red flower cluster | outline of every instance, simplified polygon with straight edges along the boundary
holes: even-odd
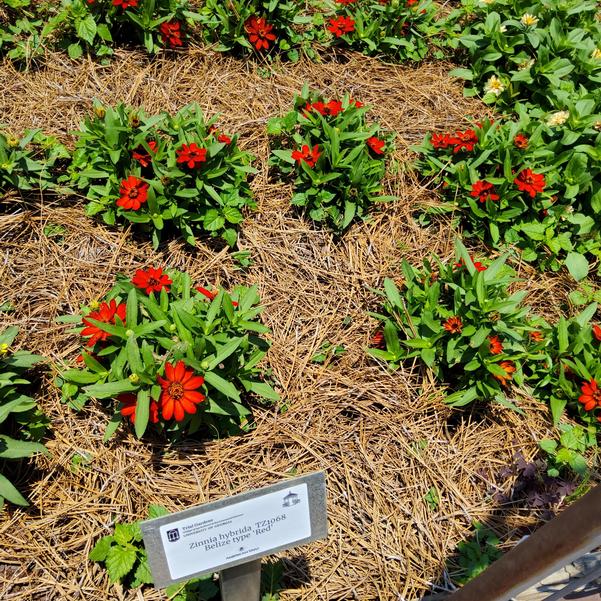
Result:
[[[581,387],[582,394],[578,399],[584,406],[585,411],[593,411],[597,408],[601,408],[601,391],[595,379],[592,379],[588,382],[584,382]],[[597,420],[601,423],[601,415],[597,416]]]
[[[593,330],[593,334],[596,340],[600,342],[601,342],[601,326],[597,325],[594,325],[592,329]]]
[[[453,153],[456,154],[463,150],[470,152],[478,142],[478,137],[474,129],[469,129],[463,132],[458,130],[455,135],[447,134],[442,134],[432,133],[431,138],[431,144],[436,149],[445,149],[453,146]]]
[[[535,197],[537,193],[543,192],[546,184],[544,175],[535,173],[530,169],[525,169],[520,172],[514,181],[520,191],[525,191],[529,194],[531,198]]]
[[[169,287],[172,283],[172,281],[167,274],[163,273],[162,268],[149,267],[146,271],[142,270],[137,270],[131,282],[137,287],[145,290],[148,295],[152,292],[160,292],[163,288],[169,293]]]
[[[340,17],[330,19],[327,29],[337,37],[341,37],[343,34],[353,32],[355,29],[355,22],[352,18],[343,16],[338,16]]]
[[[186,368],[184,362],[180,360],[174,365],[166,362],[165,369],[165,379],[157,374],[157,380],[162,389],[160,400],[160,408],[163,419],[168,420],[174,417],[179,422],[183,420],[186,414],[196,414],[196,405],[207,398],[197,390],[204,384],[204,377],[194,375],[194,371]]]
[[[473,259],[472,258],[472,262],[476,270],[479,272],[485,271],[488,268],[481,263],[482,262],[477,261],[473,261]],[[459,262],[455,263],[454,262],[454,267],[457,268],[461,268],[465,267],[465,262],[462,258]]]
[[[253,15],[245,22],[244,28],[248,35],[249,41],[254,45],[255,49],[259,51],[268,49],[271,41],[276,41],[276,36],[273,32],[273,26],[267,22],[264,18]]]
[[[484,203],[488,200],[495,201],[500,199],[499,195],[494,192],[494,185],[486,181],[476,181],[472,186],[471,192],[471,196],[479,199],[479,202]]]
[[[145,168],[149,166],[152,161],[152,157],[150,153],[142,146],[138,146],[132,153],[132,158],[138,162],[141,166]],[[153,140],[147,142],[147,144],[153,154],[155,154],[157,149],[157,142]]]
[[[124,10],[131,7],[136,8],[138,5],[139,0],[112,0],[113,7],[114,6],[119,6]]]
[[[159,29],[162,37],[163,43],[169,45],[172,49],[183,45],[181,37],[182,34],[180,22],[176,21],[169,22],[165,22],[160,25]]]
[[[207,149],[203,148],[199,148],[195,142],[191,144],[183,144],[181,148],[176,150],[178,164],[183,163],[187,165],[190,169],[198,167],[204,162],[206,162]]]
[[[141,205],[147,201],[147,199],[149,184],[134,176],[130,176],[121,182],[120,191],[120,198],[116,201],[116,205],[121,207],[126,210],[132,210],[136,211],[140,209]]]
[[[386,144],[384,140],[381,140],[374,136],[367,139],[366,143],[373,152],[379,155],[385,154],[383,149]]]
[[[93,320],[109,324],[115,325],[115,317],[119,317],[122,322],[125,322],[126,314],[126,305],[124,302],[117,305],[114,299],[109,302],[111,303],[102,302],[98,310],[92,311],[81,319],[85,327],[80,334],[84,337],[90,337],[86,345],[92,347],[98,342],[106,340],[110,335],[109,333],[104,331],[90,321]]]
[[[320,156],[319,147],[318,145],[314,145],[312,151],[308,145],[303,145],[301,150],[296,150],[292,152],[292,157],[299,165],[303,160],[309,167],[313,168],[317,162]]]
[[[123,417],[129,418],[131,424],[135,424],[137,401],[137,395],[132,393],[123,393],[116,398],[121,403],[120,412]],[[154,424],[158,423],[159,419],[159,410],[158,403],[151,398],[149,408],[149,421]]]

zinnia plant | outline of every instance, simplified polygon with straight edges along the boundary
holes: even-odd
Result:
[[[328,15],[324,26],[332,37],[332,42],[341,45],[346,45],[367,55],[384,56],[398,60],[421,60],[429,53],[428,41],[440,32],[435,20],[435,7],[430,0],[333,0],[330,4],[335,12]]]
[[[29,503],[8,478],[7,461],[26,458],[41,452],[46,452],[45,447],[39,442],[45,432],[48,420],[38,408],[35,400],[28,394],[30,382],[25,376],[28,370],[41,361],[43,357],[11,348],[18,333],[18,327],[9,327],[0,334],[0,393],[0,510],[6,500],[16,505],[27,506]]]
[[[595,317],[598,313],[598,303],[592,303],[577,315],[568,319],[562,317],[549,333],[546,347],[547,359],[526,375],[535,390],[535,396],[549,403],[554,421],[557,425],[565,413],[579,420],[586,428],[593,442],[596,433],[601,432],[601,390],[601,341],[597,335],[594,322]]]
[[[545,347],[549,327],[521,304],[527,292],[522,291],[511,294],[507,288],[516,281],[514,271],[506,265],[506,256],[486,264],[472,259],[463,245],[456,241],[456,260],[445,264],[436,257],[425,261],[422,268],[416,268],[403,261],[403,281],[398,285],[390,279],[385,280],[384,293],[385,301],[382,312],[371,314],[382,323],[384,345],[373,345],[367,352],[375,358],[384,361],[394,370],[403,362],[417,358],[430,369],[439,382],[451,388],[445,402],[457,408],[476,401],[492,401],[517,409],[511,398],[511,386],[524,384],[523,365],[538,365],[546,360]]]
[[[366,219],[372,204],[391,200],[395,197],[381,195],[383,178],[386,170],[386,157],[393,147],[391,135],[381,131],[378,123],[368,124],[366,117],[368,110],[360,101],[346,97],[341,100],[326,100],[305,88],[300,96],[296,97],[293,110],[284,117],[272,119],[268,125],[268,133],[275,137],[270,162],[281,175],[293,178],[295,188],[292,202],[293,206],[304,207],[312,220],[325,223],[336,232],[341,233],[357,218]]]
[[[226,290],[195,285],[187,274],[152,266],[137,271],[131,279],[120,277],[106,297],[92,307],[84,307],[81,315],[68,317],[62,321],[82,324],[76,331],[82,337],[81,368],[63,369],[58,380],[64,400],[79,410],[92,398],[102,400],[114,414],[104,437],[109,438],[121,422],[131,424],[140,438],[150,427],[174,437],[199,433],[205,436],[225,435],[250,427],[251,413],[247,401],[254,396],[269,402],[277,401],[278,395],[265,380],[267,373],[260,365],[270,345],[263,337],[269,330],[256,320],[261,310],[256,288],[237,287],[230,295]]]
[[[247,181],[248,174],[255,171],[250,165],[252,157],[239,149],[236,136],[229,136],[218,128],[215,118],[206,120],[197,105],[189,105],[174,116],[164,113],[149,118],[142,112],[120,105],[113,109],[96,104],[94,116],[86,119],[80,132],[70,171],[70,182],[88,197],[87,215],[101,214],[105,223],[131,222],[151,234],[155,248],[164,233],[177,233],[192,245],[199,233],[222,237],[231,247],[237,241],[237,226],[243,219],[242,209],[255,207]]]
[[[200,12],[203,36],[209,43],[213,43],[217,51],[234,51],[254,54],[261,57],[269,56],[274,53],[285,52],[289,60],[298,60],[300,51],[311,57],[315,56],[311,44],[312,40],[322,38],[320,27],[323,17],[319,14],[311,16],[304,13],[304,4],[293,0],[230,0],[226,2],[219,0],[206,0]]]
[[[12,190],[24,191],[37,190],[44,190],[56,187],[57,174],[62,170],[61,160],[69,158],[70,154],[65,147],[54,138],[43,135],[39,130],[30,130],[25,132],[23,136],[17,136],[9,132],[0,131],[0,194]]]
[[[502,123],[485,121],[462,130],[431,133],[421,145],[413,148],[421,154],[416,166],[422,175],[430,176],[446,201],[434,210],[458,213],[466,234],[474,235],[498,248],[509,243],[521,249],[523,259],[556,270],[565,264],[574,278],[581,279],[587,275],[589,258],[601,257],[601,188],[595,178],[598,172],[592,159],[593,147],[583,144],[576,146],[580,136],[567,138],[555,135],[553,129],[522,112],[519,120]]]
[[[150,54],[154,54],[163,48],[174,49],[182,47],[187,41],[188,32],[199,16],[190,9],[188,0],[63,0],[54,3],[37,2],[16,12],[17,24],[33,16],[36,20],[36,34],[31,37],[41,45],[67,51],[70,57],[76,59],[86,52],[102,58],[112,55],[117,44],[142,44]]]

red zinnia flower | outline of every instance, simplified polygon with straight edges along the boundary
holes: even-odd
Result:
[[[164,287],[167,293],[169,291],[169,287],[172,283],[172,280],[163,272],[162,268],[149,267],[146,271],[142,270],[137,270],[132,282],[137,288],[145,289],[146,294],[150,294],[152,292],[160,292]]]
[[[472,151],[475,145],[479,141],[476,133],[473,129],[469,129],[464,132],[457,131],[455,135],[450,138],[451,143],[455,146],[453,153],[457,153],[461,151],[461,150]]]
[[[186,414],[196,414],[196,405],[205,400],[205,396],[196,390],[204,384],[204,377],[194,375],[193,369],[186,369],[184,362],[180,360],[174,365],[166,362],[165,369],[165,379],[157,374],[157,380],[162,388],[160,400],[161,406],[161,412],[163,419],[168,420],[174,417],[177,422],[182,421]]]
[[[545,180],[544,175],[535,173],[530,169],[525,169],[520,172],[514,180],[514,182],[517,186],[519,190],[528,192],[532,199],[537,195],[536,194],[543,191],[545,187]]]
[[[384,154],[383,149],[386,143],[384,140],[381,140],[374,136],[368,138],[366,142],[372,151],[377,154],[380,155]]]
[[[489,347],[490,353],[495,355],[503,352],[503,346],[498,336],[489,336],[488,338],[490,346]]]
[[[140,0],[112,0],[113,7],[114,6],[120,6],[124,10],[130,7],[134,7],[134,8],[138,6],[138,1]]]
[[[205,296],[211,301],[215,299],[218,293],[217,291],[213,292],[210,291],[202,287],[199,286],[195,288],[195,289],[200,292]],[[238,306],[238,302],[234,301],[232,301],[232,305],[236,307]]]
[[[588,382],[584,382],[581,387],[582,394],[578,399],[584,406],[585,411],[592,411],[596,408],[601,408],[601,390],[599,388],[595,379],[592,379]],[[601,414],[596,419],[601,422]]]
[[[343,110],[341,101],[331,100],[326,104],[326,109],[328,114],[335,117],[336,116]]]
[[[340,17],[330,19],[327,29],[337,37],[341,37],[343,34],[353,32],[355,28],[355,21],[349,17],[339,16]]]
[[[121,197],[116,201],[116,205],[128,210],[138,210],[147,199],[149,184],[145,183],[140,179],[132,175],[121,182],[120,191]]]
[[[125,323],[126,313],[126,305],[124,302],[117,305],[114,299],[109,302],[111,303],[102,302],[98,310],[92,311],[81,319],[85,327],[80,334],[84,337],[90,337],[86,345],[92,347],[98,342],[106,340],[111,334],[102,330],[96,325],[90,322],[91,319],[105,323],[115,325],[115,316],[119,317]]]
[[[320,156],[319,147],[318,145],[314,145],[312,151],[308,145],[303,145],[301,150],[297,150],[293,151],[291,156],[299,165],[303,160],[309,167],[313,168],[317,162]]]
[[[352,104],[354,104],[356,108],[361,108],[365,105],[361,101],[355,100],[351,98],[349,101],[349,105]]]
[[[339,4],[344,5],[348,5],[353,3],[357,1],[355,0],[334,0]]]
[[[137,395],[132,393],[123,393],[116,398],[122,405],[120,409],[120,412],[123,417],[128,417],[131,423],[135,424],[137,401]],[[149,409],[149,421],[152,423],[158,423],[159,419],[158,408],[158,403],[151,399]]]
[[[529,337],[535,342],[540,342],[544,341],[544,335],[539,331],[533,331],[529,332]]]
[[[163,22],[159,27],[162,38],[163,43],[168,44],[172,48],[182,46],[181,34],[182,35],[180,22],[176,21],[172,22]]]
[[[270,41],[275,41],[276,35],[272,31],[274,27],[263,18],[254,15],[248,18],[244,26],[249,38],[249,40],[255,47],[259,51],[263,49],[268,50]]]
[[[513,142],[516,147],[522,149],[526,149],[528,146],[529,142],[529,138],[523,134],[519,133],[514,138]]]
[[[493,375],[504,387],[508,385],[508,381],[512,379],[512,375],[516,370],[515,364],[511,361],[503,361],[498,364],[505,372],[505,376]]]
[[[452,334],[461,333],[463,325],[461,318],[457,317],[458,316],[454,316],[447,319],[443,325],[443,328]]]
[[[476,181],[472,186],[471,193],[471,197],[478,198],[481,203],[484,203],[488,200],[494,201],[500,199],[499,195],[494,193],[494,185],[486,181]]]
[[[199,148],[195,142],[189,145],[183,144],[181,148],[176,150],[177,156],[177,163],[185,163],[190,169],[198,167],[206,160],[207,150],[204,148]]]
[[[224,143],[228,145],[232,142],[231,138],[225,134],[219,134],[217,138],[218,142]]]
[[[152,161],[152,157],[150,153],[142,146],[138,146],[132,153],[132,158],[138,162],[142,167],[148,167]],[[147,144],[153,154],[156,153],[157,147],[157,142],[153,140],[147,142]]]
[[[594,325],[592,329],[593,330],[593,334],[596,339],[596,340],[601,342],[601,326],[597,325]]]
[[[450,145],[454,144],[453,139],[449,134],[441,134],[432,132],[431,137],[431,142],[432,146],[436,149],[447,149]]]

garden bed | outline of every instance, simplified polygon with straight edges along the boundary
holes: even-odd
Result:
[[[19,344],[56,362],[74,361],[81,343],[55,320],[104,295],[118,273],[131,274],[152,263],[187,271],[198,281],[224,286],[257,284],[265,310],[262,319],[271,330],[270,364],[283,402],[271,409],[255,408],[257,428],[247,435],[215,441],[166,445],[157,435],[142,443],[130,431],[102,444],[107,414],[94,402],[85,413],[75,413],[62,403],[48,370],[40,371],[38,400],[51,421],[50,454],[31,461],[31,473],[21,469],[16,482],[32,502],[28,509],[5,508],[0,525],[0,595],[4,599],[138,599],[142,593],[120,590],[87,556],[99,537],[110,533],[114,522],[142,519],[150,502],[174,511],[316,470],[327,472],[329,539],[285,553],[282,599],[419,599],[425,592],[449,586],[444,564],[458,542],[469,536],[474,519],[491,526],[508,546],[544,516],[523,502],[501,503],[493,493],[511,494],[514,480],[497,476],[519,454],[532,459],[540,439],[551,434],[547,408],[533,399],[519,398],[525,416],[495,405],[484,411],[452,410],[442,403],[443,392],[416,363],[391,374],[364,353],[377,324],[365,312],[378,306],[373,290],[382,287],[384,278],[400,278],[402,258],[416,264],[431,253],[452,259],[454,233],[443,220],[423,229],[412,220],[413,210],[436,199],[406,172],[410,144],[420,143],[426,133],[465,127],[468,115],[483,117],[482,104],[462,97],[461,86],[448,77],[449,65],[429,62],[417,67],[392,66],[351,53],[338,52],[334,61],[259,66],[197,48],[151,62],[137,52],[119,51],[110,66],[53,55],[41,69],[23,74],[6,62],[0,66],[0,115],[8,129],[40,128],[72,147],[71,131],[77,128],[96,98],[108,105],[120,101],[153,111],[175,111],[195,100],[207,115],[222,113],[221,124],[240,135],[240,146],[258,156],[258,173],[251,184],[259,209],[242,224],[239,249],[251,252],[252,264],[243,271],[225,248],[198,242],[195,250],[172,240],[157,251],[139,237],[86,219],[81,199],[46,196],[33,208],[16,203],[0,219],[0,303],[9,302],[14,310],[1,315],[2,323],[21,326]],[[398,136],[384,192],[399,195],[400,201],[382,206],[370,222],[353,225],[340,240],[293,213],[289,206],[290,187],[268,179],[266,120],[286,111],[305,82],[330,97],[352,96],[373,107],[373,117]],[[567,275],[540,274],[526,264],[517,266],[530,305],[549,319],[559,315],[573,286]],[[346,347],[343,356],[320,364],[310,361],[326,341]],[[162,599],[161,593],[147,589],[144,599]],[[433,505],[425,499],[433,487],[439,499]]]

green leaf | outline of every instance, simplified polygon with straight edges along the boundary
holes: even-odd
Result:
[[[214,359],[210,363],[208,369],[212,370],[216,367],[232,354],[233,354],[240,345],[245,338],[243,337],[239,337],[237,338],[233,338],[226,344],[219,349]]]
[[[127,392],[132,392],[137,390],[138,386],[134,384],[128,379],[88,386],[84,388],[85,393],[89,396],[97,399],[114,398],[118,395]]]
[[[29,505],[28,501],[24,498],[9,480],[4,476],[0,473],[0,498],[3,498],[16,505],[23,506],[27,506]]]
[[[46,452],[46,449],[43,444],[13,439],[5,435],[0,435],[0,459],[16,459],[30,456],[39,452]]]
[[[98,541],[90,553],[89,552],[88,559],[91,561],[101,562],[105,561],[108,552],[114,539],[112,536],[104,536]]]
[[[216,372],[208,371],[204,374],[205,382],[207,383],[228,397],[239,402],[240,402],[240,397],[238,391],[232,383],[225,380],[215,373]]]
[[[143,389],[138,391],[135,418],[135,431],[137,438],[141,439],[145,432],[149,419],[150,395],[148,389]]]
[[[388,299],[393,306],[393,307],[402,308],[402,303],[399,291],[396,285],[392,279],[386,278],[384,281],[384,289],[386,293]]]
[[[133,287],[128,294],[126,306],[126,322],[128,329],[133,329],[137,324],[138,308],[137,291],[135,287]]]
[[[589,269],[589,265],[587,259],[582,254],[574,252],[569,252],[566,257],[565,262],[567,269],[575,280],[579,281],[587,277]]]
[[[81,39],[85,40],[88,44],[93,45],[95,36],[97,31],[97,27],[93,15],[88,14],[85,19],[80,20],[77,25],[77,34]]]
[[[137,556],[136,549],[132,547],[112,546],[107,553],[106,562],[106,566],[111,582],[115,582],[121,579],[129,573],[133,569]]]
[[[170,512],[164,507],[160,505],[155,504],[151,504],[148,508],[148,519],[153,519],[164,516],[169,515]]]

